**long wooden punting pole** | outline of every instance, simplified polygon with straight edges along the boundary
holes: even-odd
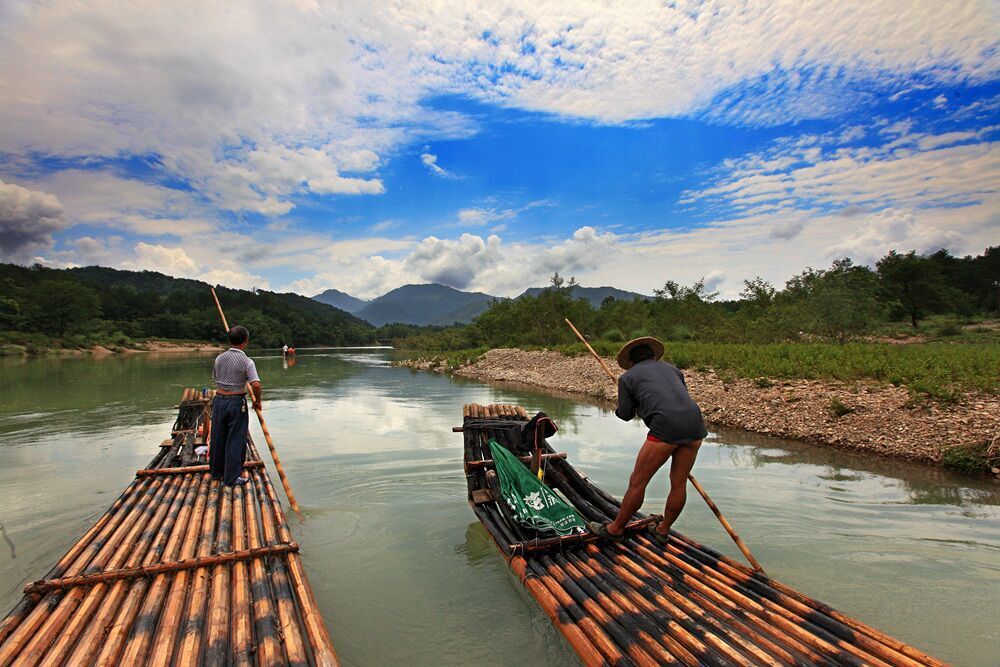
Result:
[[[723,527],[749,562],[755,571],[765,574],[763,568],[751,553],[749,549],[724,516],[701,485],[692,474],[687,477],[718,519]],[[613,383],[617,385],[617,379],[610,369],[569,319],[566,317],[565,321],[597,361]]]
[[[255,407],[255,411],[257,415],[260,425],[280,478],[287,497],[292,508],[300,520],[305,520],[292,490],[277,452],[260,408]],[[229,326],[214,287],[212,287],[211,291],[223,324],[226,331],[229,332]],[[248,391],[251,390],[248,383]]]

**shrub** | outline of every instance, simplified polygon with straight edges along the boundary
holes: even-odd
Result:
[[[829,404],[829,410],[835,417],[839,418],[854,412],[854,409],[846,405],[837,398],[832,398]]]
[[[754,385],[759,388],[769,388],[774,386],[774,382],[768,378],[763,376],[761,376],[754,379],[753,382]]]
[[[614,328],[616,329],[611,329],[605,332],[602,337],[604,340],[612,342],[625,342],[625,337],[623,333],[620,329]]]
[[[988,473],[993,465],[1000,465],[1000,456],[995,456],[991,462],[989,455],[989,445],[985,442],[980,443],[959,445],[952,446],[943,453],[942,462],[946,467],[968,474],[983,474]]]
[[[954,322],[945,322],[938,326],[934,332],[936,336],[943,337],[959,336],[962,332],[962,327],[958,324]]]

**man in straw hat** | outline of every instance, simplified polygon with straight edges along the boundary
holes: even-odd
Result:
[[[688,394],[683,375],[675,366],[660,360],[665,350],[662,342],[652,337],[641,337],[628,342],[618,353],[617,362],[626,372],[620,377],[616,416],[628,422],[638,414],[650,431],[640,450],[617,516],[611,523],[590,522],[590,529],[599,536],[618,541],[623,539],[625,527],[643,503],[646,487],[655,473],[671,458],[670,487],[662,522],[650,528],[651,535],[661,543],[667,543],[669,530],[685,506],[687,481],[703,439],[707,434],[700,409]]]

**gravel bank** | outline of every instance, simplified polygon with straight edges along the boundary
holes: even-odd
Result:
[[[712,371],[702,372],[690,369],[684,371],[689,390],[710,424],[740,428],[755,432],[931,463],[940,463],[945,450],[956,445],[968,445],[994,441],[1000,433],[1000,398],[984,394],[970,395],[957,405],[929,403],[914,405],[905,387],[863,382],[847,384],[835,381],[775,380],[770,387],[746,378],[725,382]],[[614,403],[617,391],[592,357],[568,357],[558,352],[493,349],[470,365],[452,371],[457,375],[483,381],[510,381],[589,396]],[[442,372],[446,369],[421,359],[407,364],[413,367]],[[836,401],[850,411],[837,417],[832,406]],[[605,362],[615,373],[621,372],[612,358]]]

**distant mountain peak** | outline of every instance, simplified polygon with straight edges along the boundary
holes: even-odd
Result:
[[[353,314],[362,309],[368,302],[336,289],[331,288],[310,298],[323,303],[324,303]]]

